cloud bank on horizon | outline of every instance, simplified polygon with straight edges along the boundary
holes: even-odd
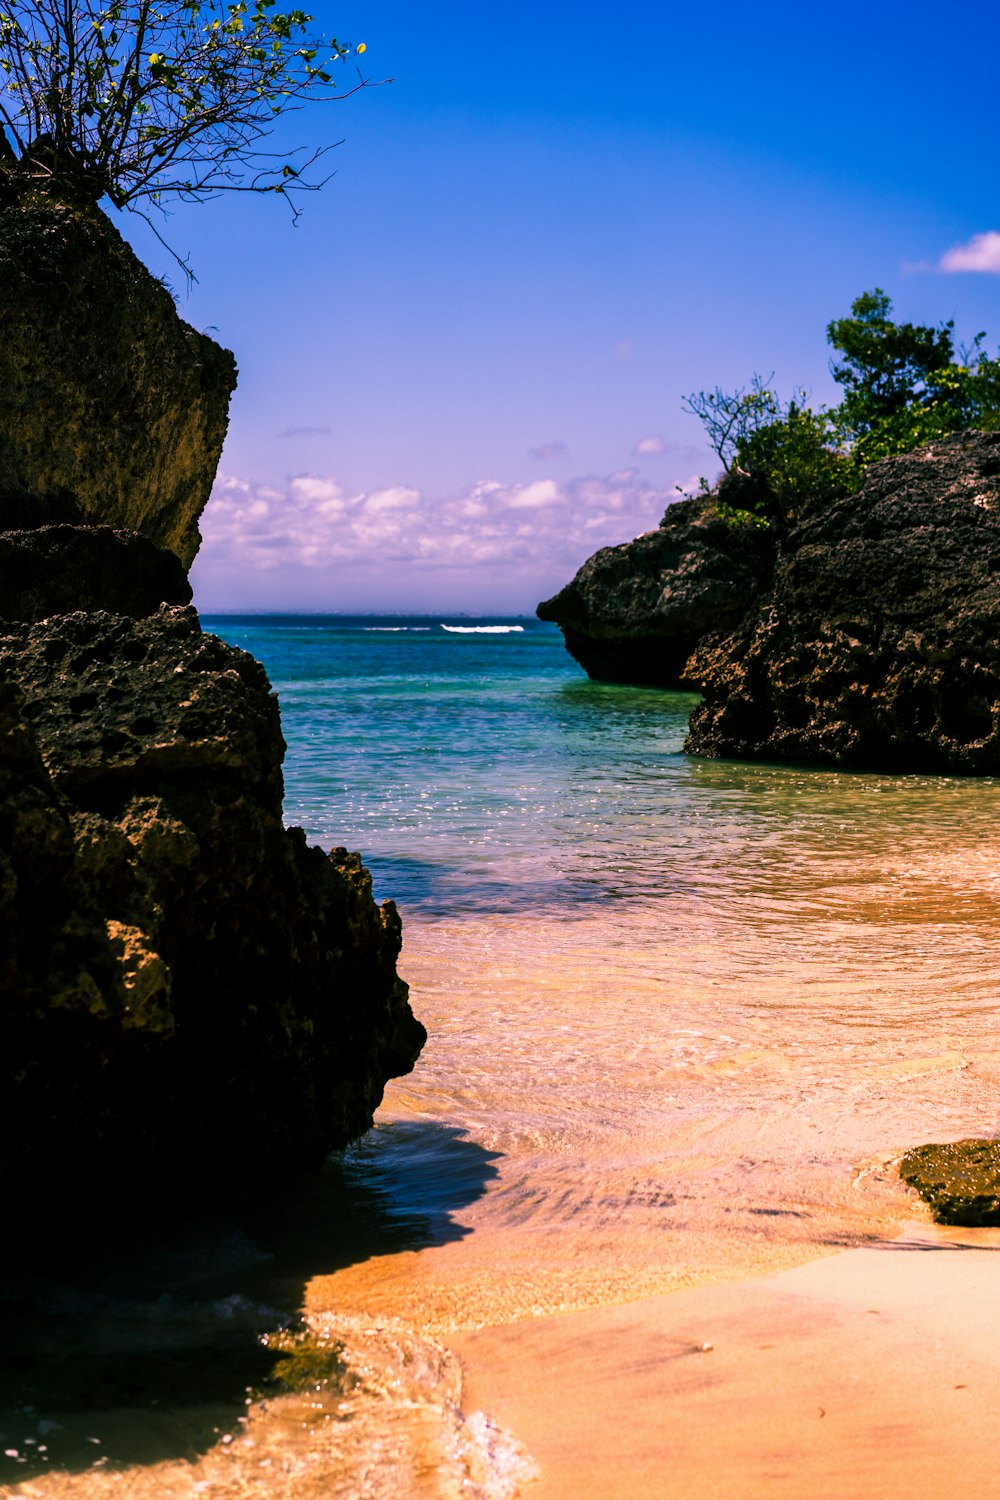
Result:
[[[478,612],[530,612],[540,598],[559,589],[592,552],[656,527],[667,505],[680,497],[677,484],[657,487],[630,468],[605,475],[504,484],[495,480],[479,481],[454,498],[434,499],[405,484],[351,494],[332,476],[300,474],[281,487],[234,476],[220,476],[201,522],[203,541],[192,575],[200,608],[211,612],[269,609],[350,611],[444,609]]]

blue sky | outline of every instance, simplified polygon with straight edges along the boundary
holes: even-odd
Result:
[[[885,287],[901,317],[934,323],[954,317],[959,337],[986,329],[991,350],[1000,345],[1000,237],[1000,197],[995,73],[1000,17],[995,5],[843,4],[839,6],[621,3],[607,10],[542,0],[518,13],[489,6],[352,2],[315,8],[317,23],[347,41],[366,41],[366,74],[396,82],[290,118],[289,141],[344,141],[330,156],[336,174],[292,228],[279,202],[246,196],[176,210],[164,231],[200,278],[191,294],[142,223],[119,220],[147,263],[178,286],[182,315],[235,350],[241,371],[216,493],[203,519],[204,544],[192,576],[202,609],[435,609],[527,612],[569,578],[590,551],[654,526],[677,487],[714,470],[696,422],[679,409],[685,391],[745,384],[755,371],[835,400],[823,330],[863,289]]]

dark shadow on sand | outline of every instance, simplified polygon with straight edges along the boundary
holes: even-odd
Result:
[[[230,1197],[223,1181],[214,1207],[191,1218],[174,1202],[164,1203],[157,1224],[129,1225],[120,1217],[113,1233],[82,1229],[76,1218],[55,1224],[28,1264],[4,1274],[0,1287],[0,1483],[15,1486],[52,1470],[79,1472],[99,1462],[109,1469],[174,1459],[195,1459],[236,1428],[250,1391],[265,1393],[278,1355],[260,1342],[262,1333],[295,1325],[308,1279],[377,1257],[455,1240],[469,1233],[452,1215],[480,1197],[496,1174],[495,1156],[450,1127],[433,1123],[382,1125],[315,1174],[283,1188],[269,1187],[256,1196]]]
[[[939,1252],[986,1251],[993,1252],[1000,1251],[1000,1244],[988,1244],[945,1240],[937,1241],[898,1240],[877,1242],[872,1248],[896,1253],[925,1252]],[[955,1225],[942,1225],[943,1228],[954,1229]],[[997,1228],[996,1224],[978,1227]]]

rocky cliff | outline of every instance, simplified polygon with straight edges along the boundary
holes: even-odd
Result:
[[[341,848],[325,853],[282,824],[282,739],[277,702],[259,662],[201,631],[185,573],[224,431],[233,360],[180,322],[166,293],[137,268],[92,210],[0,210],[3,337],[0,341],[0,643],[0,1187],[26,1233],[47,1204],[132,1202],[303,1169],[367,1129],[388,1077],[410,1070],[425,1038],[396,971],[401,925],[391,901],[376,907],[360,857]],[[111,319],[106,339],[98,338],[102,307]]]
[[[690,654],[707,632],[737,624],[770,577],[778,534],[774,528],[736,528],[721,518],[711,497],[677,502],[669,507],[658,530],[643,535],[631,542],[597,551],[555,597],[538,605],[538,617],[560,624],[569,653],[596,679],[676,687],[686,685],[685,671]]]
[[[395,971],[401,927],[391,902],[377,908],[358,855],[308,848],[302,832],[282,827],[281,737],[277,703],[258,662],[201,631],[192,608],[165,607],[146,619],[80,611],[31,624],[0,624],[0,928],[3,932],[0,1179],[21,1196],[78,1181],[181,1180],[187,1188],[223,1171],[228,1181],[311,1166],[367,1128],[387,1077],[410,1069],[424,1039]]]
[[[784,541],[771,587],[760,595],[733,633],[702,642],[687,668],[705,699],[692,717],[688,746],[694,753],[741,758],[798,760],[863,768],[989,774],[1000,772],[1000,434],[968,434],[871,466],[860,492],[794,529]]]
[[[170,292],[152,277],[99,210],[42,201],[0,207],[0,529],[23,529],[48,523],[75,522],[129,529],[170,550],[188,567],[200,542],[197,521],[209,497],[227,427],[229,398],[237,380],[233,356],[179,319]]]
[[[917,452],[881,461],[869,469],[859,492],[782,534],[771,527],[743,535],[746,547],[713,543],[709,568],[703,536],[717,536],[718,521],[702,524],[697,507],[712,507],[712,498],[670,508],[659,532],[596,555],[564,592],[538,611],[563,625],[571,651],[597,676],[700,687],[704,700],[692,716],[687,748],[694,753],[722,757],[795,760],[853,767],[997,774],[1000,764],[1000,434],[968,433],[941,440]],[[686,628],[673,644],[658,632],[680,600]],[[698,586],[708,576],[704,610],[697,610]],[[615,657],[601,652],[616,632]]]

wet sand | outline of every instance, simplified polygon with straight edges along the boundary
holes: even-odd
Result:
[[[946,1230],[915,1222],[900,1239],[843,1253],[760,1279],[455,1335],[449,1341],[463,1363],[465,1411],[482,1407],[519,1438],[539,1465],[540,1477],[530,1490],[531,1500],[575,1500],[588,1494],[610,1500],[751,1500],[777,1494],[821,1500],[926,1500],[964,1491],[984,1498],[1000,1494],[993,1436],[1000,1381],[1000,1230]]]

